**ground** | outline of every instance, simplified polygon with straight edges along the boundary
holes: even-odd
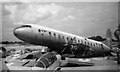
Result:
[[[73,66],[67,67],[61,67],[61,70],[63,70],[59,72],[64,72],[65,71],[66,72],[66,70],[71,70],[69,72],[72,70],[76,71],[80,71],[79,72],[83,70],[85,70],[89,72],[89,70],[95,71],[93,70],[97,71],[95,70],[99,71],[100,70],[105,71],[103,70],[109,71],[107,70],[112,71],[118,71],[120,69],[119,65],[120,67],[120,65],[117,64],[116,57],[110,57],[110,59],[109,59],[106,57],[100,57],[98,58],[94,58],[88,59],[88,63],[93,63],[94,65],[89,66],[85,65],[87,66],[83,65],[85,66],[81,65],[72,67]],[[18,68],[21,69],[23,70],[24,69],[26,70],[26,69],[30,70],[26,67],[32,67],[34,65],[35,59],[31,59],[27,60],[28,59],[24,60],[17,60],[11,57],[11,59],[10,57],[7,61],[6,59],[8,58],[5,58],[1,59],[8,62],[6,63],[8,67],[15,70],[15,68],[15,67],[19,67],[17,68],[16,68],[17,70]],[[23,50],[27,48],[37,50],[41,50],[43,48],[45,47],[39,46],[31,46],[33,45],[29,46],[27,46],[23,45],[25,46],[17,45],[5,45],[7,46],[4,45],[7,50],[8,51],[12,49],[15,49],[16,51],[21,50]],[[30,61],[29,64],[27,64],[23,66],[24,68],[20,68],[25,62],[26,63],[27,62]],[[12,55],[14,55],[13,53]]]

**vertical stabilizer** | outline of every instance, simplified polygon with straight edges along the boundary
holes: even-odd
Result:
[[[110,29],[107,29],[106,34],[106,39],[105,44],[111,48],[112,48],[112,34]]]

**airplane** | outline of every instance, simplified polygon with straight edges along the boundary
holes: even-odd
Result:
[[[94,57],[107,56],[111,55],[112,49],[111,51],[111,47],[110,47],[105,44],[104,43],[93,40],[83,37],[76,35],[61,31],[53,29],[47,27],[41,26],[34,24],[25,24],[21,26],[14,29],[13,32],[15,36],[19,39],[32,44],[38,45],[47,46],[49,50],[49,52],[54,51],[63,56],[67,57],[84,58],[85,57],[89,58]],[[106,39],[106,40],[110,41],[110,36],[106,35],[109,37],[107,38]]]

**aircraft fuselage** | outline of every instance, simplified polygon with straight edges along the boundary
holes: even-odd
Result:
[[[75,43],[81,44],[87,46],[92,49],[92,55],[98,55],[96,56],[101,55],[106,54],[106,55],[110,53],[110,48],[106,45],[100,42],[85,38],[86,37],[82,37],[68,33],[64,32],[49,28],[33,24],[25,24],[27,25],[22,25],[22,26],[15,29],[14,30],[14,35],[18,38],[29,43],[37,45],[47,46],[47,47],[51,49],[49,50],[57,51],[58,53],[62,53],[61,52],[64,48],[64,46],[63,45],[67,43],[69,43],[70,44],[73,40],[75,37]]]

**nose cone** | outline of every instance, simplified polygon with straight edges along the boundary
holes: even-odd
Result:
[[[25,37],[26,35],[27,37],[28,32],[26,28],[19,28],[19,27],[15,29],[14,30],[13,32],[15,36],[20,39]]]
[[[15,36],[17,36],[19,32],[19,30],[18,29],[14,29],[13,33],[14,33]]]
[[[32,39],[34,35],[31,29],[32,28],[28,28],[22,27],[24,28],[19,27],[17,29],[16,27],[13,31],[14,35],[19,39],[24,41],[28,41],[27,42],[31,40]]]

